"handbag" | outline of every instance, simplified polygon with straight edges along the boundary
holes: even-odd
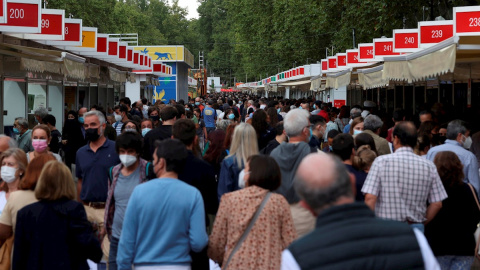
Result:
[[[480,252],[479,248],[480,244],[480,221],[477,225],[477,228],[474,233],[474,237],[476,242],[475,251],[475,255],[476,257],[480,257]],[[479,208],[480,211],[480,204],[477,198],[476,192],[472,185],[468,184],[467,184],[470,188],[472,192],[478,208]]]
[[[257,209],[252,219],[246,229],[243,233],[239,240],[236,244],[229,256],[223,268],[221,269],[226,270],[228,266],[228,265],[232,258],[235,253],[237,252],[241,245],[244,241],[253,227],[261,212],[265,206],[268,200],[271,195],[271,192],[268,192],[264,198],[260,205]]]

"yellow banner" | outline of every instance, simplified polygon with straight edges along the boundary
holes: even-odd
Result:
[[[82,34],[82,46],[80,47],[89,48],[95,48],[96,40],[96,32],[92,31],[83,31]]]

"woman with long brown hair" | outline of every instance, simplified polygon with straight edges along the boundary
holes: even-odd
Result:
[[[442,207],[433,220],[426,225],[425,231],[425,235],[442,269],[470,269],[474,259],[475,249],[475,239],[472,237],[480,220],[480,210],[478,204],[478,198],[475,190],[472,185],[463,182],[463,166],[460,160],[456,154],[450,151],[440,152],[435,156],[434,161],[443,184],[449,197],[442,202]]]

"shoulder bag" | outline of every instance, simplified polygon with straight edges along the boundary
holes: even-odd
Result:
[[[239,240],[236,244],[229,256],[223,268],[221,269],[226,270],[227,268],[229,263],[234,255],[238,250],[248,235],[263,209],[272,193],[268,192],[264,198],[260,205],[256,211],[254,216]]]

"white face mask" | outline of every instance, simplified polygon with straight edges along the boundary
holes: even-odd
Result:
[[[243,189],[244,187],[245,189],[245,172],[243,169],[239,174],[238,180],[238,184],[239,188]]]
[[[124,154],[126,155],[119,155],[120,160],[122,164],[126,167],[128,167],[132,165],[137,161],[137,157],[135,156]]]
[[[117,114],[115,114],[115,120],[116,122],[120,122],[122,120],[122,116]]]
[[[472,138],[469,136],[468,138],[467,136],[463,144],[463,147],[468,150],[468,148],[469,150],[472,144]]]
[[[1,179],[7,183],[12,183],[16,178],[16,174],[17,168],[15,168],[7,166],[2,166],[1,169]]]

